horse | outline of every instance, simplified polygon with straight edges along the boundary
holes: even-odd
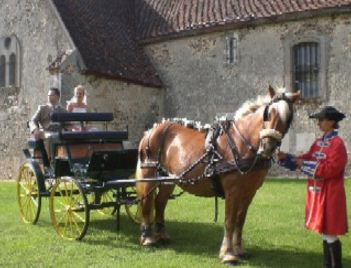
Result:
[[[279,94],[269,85],[267,95],[258,97],[256,101],[248,101],[237,111],[231,120],[221,120],[209,129],[199,129],[188,127],[173,120],[168,120],[154,125],[143,137],[140,141],[138,149],[138,161],[136,169],[137,189],[142,215],[140,244],[146,247],[153,246],[158,243],[164,243],[169,242],[170,238],[166,231],[165,224],[165,210],[168,199],[176,185],[156,182],[158,178],[171,177],[177,178],[177,183],[183,190],[195,195],[205,197],[211,197],[221,195],[225,198],[225,210],[224,233],[219,256],[224,264],[236,264],[246,255],[242,243],[242,232],[248,208],[257,190],[263,183],[269,169],[272,157],[276,148],[280,146],[282,139],[289,129],[293,116],[293,105],[299,97],[299,92]],[[155,209],[155,218],[150,217]]]

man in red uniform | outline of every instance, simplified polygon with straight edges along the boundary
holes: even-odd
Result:
[[[281,152],[278,155],[281,165],[292,170],[299,168],[308,177],[306,203],[305,218],[305,227],[321,234],[323,240],[324,262],[324,267],[330,267],[337,268],[342,267],[341,254],[341,243],[337,236],[346,234],[348,230],[346,200],[344,184],[344,173],[347,160],[347,152],[343,141],[338,135],[337,129],[339,128],[338,122],[346,116],[333,107],[327,105],[321,111],[310,116],[310,118],[318,119],[318,125],[323,134],[323,136],[315,141],[307,153],[299,156],[295,156]]]

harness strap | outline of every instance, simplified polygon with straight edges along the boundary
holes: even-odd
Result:
[[[239,137],[246,147],[255,154],[257,153],[257,149],[254,148],[241,133],[235,122],[235,120],[232,120],[233,125],[235,130],[239,135]]]
[[[166,126],[162,131],[162,132],[160,140],[160,147],[159,145],[157,156],[158,154],[157,161],[150,161],[148,160],[141,163],[140,167],[143,168],[157,168],[158,175],[167,176],[168,174],[167,170],[161,165],[161,160],[162,150],[164,146],[165,141],[165,137],[170,127],[171,126],[175,123],[172,122]],[[149,158],[150,146],[150,142],[151,132],[148,138],[146,150],[146,155],[147,159]]]

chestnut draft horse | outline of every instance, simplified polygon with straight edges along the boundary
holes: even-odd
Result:
[[[136,173],[137,178],[146,181],[137,183],[137,189],[140,200],[142,213],[141,235],[140,242],[142,246],[151,246],[158,242],[166,242],[170,239],[165,230],[164,213],[168,199],[174,188],[174,185],[158,183],[157,179],[163,176],[173,176],[180,179],[176,182],[183,190],[198,196],[209,197],[221,194],[225,197],[225,230],[219,256],[224,264],[236,264],[244,254],[242,243],[242,231],[248,207],[252,200],[257,190],[262,184],[270,166],[271,158],[275,150],[280,145],[281,140],[288,130],[293,116],[293,103],[299,98],[299,93],[284,93],[276,94],[274,89],[269,85],[267,97],[259,97],[253,102],[246,102],[236,113],[232,120],[222,120],[207,131],[188,127],[171,120],[167,120],[155,126],[147,132],[140,142],[139,149],[138,163]],[[150,216],[154,207],[156,212],[155,219],[155,232],[153,232],[153,223]],[[157,187],[158,189],[157,196],[151,194]],[[149,182],[148,178],[155,178]]]

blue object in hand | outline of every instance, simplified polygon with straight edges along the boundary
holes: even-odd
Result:
[[[296,170],[297,167],[294,161],[294,156],[291,154],[286,154],[286,156],[284,160],[282,160],[278,161],[278,164],[283,167],[292,171]]]

